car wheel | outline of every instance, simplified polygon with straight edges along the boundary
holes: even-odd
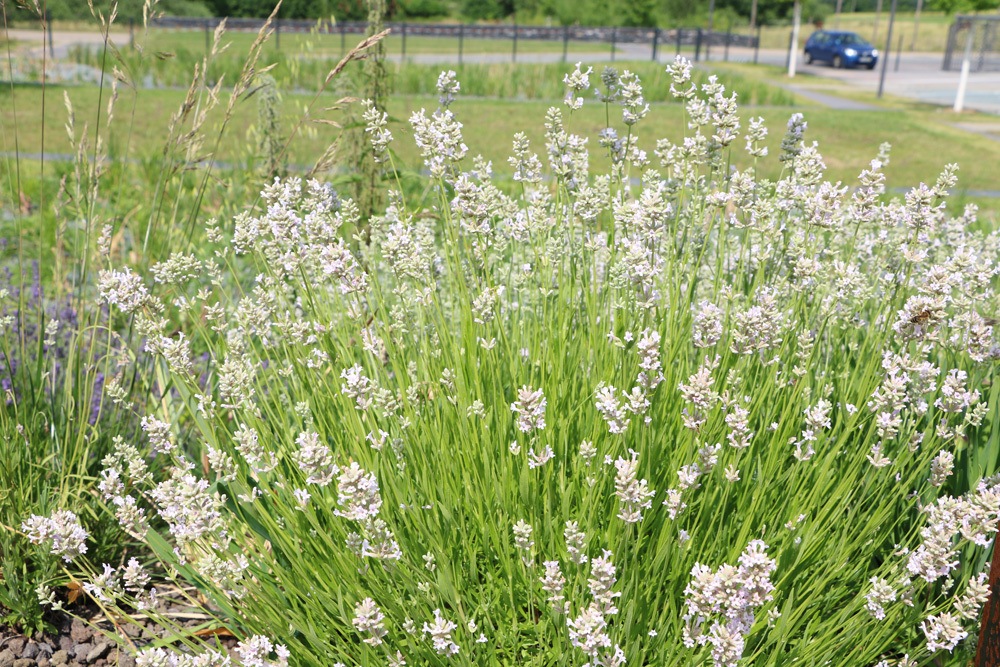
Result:
[[[844,64],[842,58],[838,55],[834,55],[832,62],[832,67],[839,69],[843,68]]]
[[[806,64],[811,64],[814,62],[814,58],[811,52],[807,51],[806,52]]]
[[[868,64],[867,65],[867,69],[872,70],[875,68],[876,64],[877,63],[873,62]]]

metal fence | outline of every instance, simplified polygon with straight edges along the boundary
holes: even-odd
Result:
[[[510,42],[512,59],[516,60],[518,41],[539,41],[562,42],[564,60],[571,41],[610,45],[612,55],[617,45],[646,45],[653,61],[672,50],[678,53],[683,49],[694,49],[695,61],[707,56],[711,48],[723,48],[726,60],[730,46],[753,49],[755,62],[760,40],[760,31],[755,35],[703,30],[699,28],[660,29],[656,28],[518,25],[514,24],[446,24],[387,22],[384,27],[391,29],[393,35],[402,38],[402,56],[406,56],[406,40],[408,36],[447,38],[455,40],[459,58],[462,56],[464,40],[502,40]],[[343,50],[348,35],[364,35],[368,26],[366,22],[342,22],[277,19],[271,23],[279,45],[281,33],[315,33],[321,35],[339,36]],[[219,18],[204,19],[175,17],[161,17],[152,21],[154,27],[166,29],[213,31],[223,19]],[[265,22],[261,19],[231,18],[226,20],[226,30],[240,32],[257,32]]]
[[[963,60],[967,52],[970,60],[970,71],[1000,71],[1000,44],[998,44],[998,29],[1000,29],[1000,16],[976,16],[962,15],[957,17],[950,28],[943,63],[943,71],[957,71],[961,70]]]

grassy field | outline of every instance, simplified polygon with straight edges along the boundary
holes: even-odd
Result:
[[[883,111],[844,111],[799,105],[810,125],[806,137],[818,141],[827,162],[830,178],[850,184],[873,157],[880,142],[889,141],[894,147],[891,166],[887,170],[889,187],[906,187],[933,180],[944,163],[956,162],[965,167],[960,176],[959,187],[974,190],[994,190],[997,181],[989,171],[975,166],[1000,162],[1000,142],[984,142],[981,136],[950,126],[951,118],[936,110],[896,108]],[[508,171],[507,161],[512,136],[523,128],[539,153],[544,150],[542,121],[546,109],[558,100],[528,100],[468,99],[454,105],[472,154],[482,153],[500,174]],[[48,87],[44,123],[40,113],[43,91],[37,87],[21,87],[0,91],[4,151],[12,152],[15,131],[23,151],[37,152],[45,131],[45,151],[56,155],[72,152],[64,128],[67,118],[60,88]],[[172,90],[144,90],[133,103],[127,96],[121,100],[110,142],[111,154],[145,157],[160,148],[170,116],[183,100],[183,92]],[[436,108],[436,97],[428,95],[393,96],[388,110],[395,121],[390,127],[398,139],[394,145],[404,165],[412,166],[420,163],[406,120],[414,110]],[[676,142],[683,138],[684,112],[678,104],[655,103],[651,112],[639,127],[640,146],[651,153],[657,139],[666,138]],[[291,164],[310,165],[335,136],[325,125],[309,125],[288,146]],[[605,127],[605,107],[590,103],[569,119],[570,131],[592,137]],[[791,112],[786,108],[765,107],[744,109],[744,117],[761,115],[770,129],[770,151],[777,151],[783,128]],[[78,125],[88,121],[92,128],[98,106],[98,90],[82,87],[67,90],[75,108]],[[243,137],[257,118],[254,104],[241,104],[232,122],[231,137]],[[252,150],[245,141],[225,141],[215,158],[225,162],[241,162]],[[288,94],[284,102],[285,115],[292,119],[308,97]],[[606,169],[606,159],[598,147],[590,146],[594,170]],[[211,116],[206,124],[210,134],[218,118]],[[734,160],[740,165],[742,151],[734,151]],[[285,120],[286,133],[293,122]]]

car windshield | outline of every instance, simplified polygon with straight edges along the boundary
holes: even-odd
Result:
[[[846,45],[863,45],[867,43],[857,35],[853,33],[849,33],[841,35],[837,38],[838,43]]]

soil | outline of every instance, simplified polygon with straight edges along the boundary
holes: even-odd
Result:
[[[135,654],[151,641],[166,635],[165,630],[157,627],[151,622],[141,620],[117,627],[105,616],[92,609],[90,614],[81,609],[73,610],[88,621],[62,614],[56,621],[57,630],[55,634],[38,634],[28,637],[0,624],[0,667],[135,667]],[[172,614],[168,612],[179,627],[193,627],[205,622],[201,616],[185,619],[183,613]],[[207,638],[221,648],[232,651],[237,641],[224,634]]]

